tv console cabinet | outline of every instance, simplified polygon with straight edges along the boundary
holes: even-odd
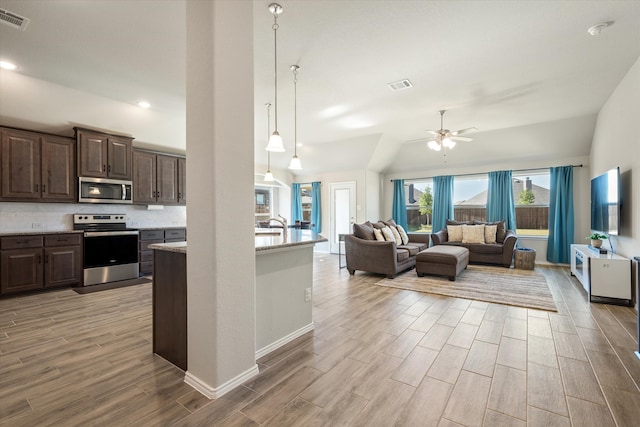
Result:
[[[571,249],[571,272],[580,282],[587,293],[590,301],[615,303],[628,305],[632,304],[631,273],[631,260],[612,253],[601,254],[585,245],[572,244]]]

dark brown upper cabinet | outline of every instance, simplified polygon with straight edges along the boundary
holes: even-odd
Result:
[[[9,128],[0,128],[1,138],[1,152],[2,172],[1,199],[7,201],[30,201],[73,202],[77,199],[76,191],[77,187],[75,157],[76,146],[75,139]]]
[[[185,204],[185,190],[184,181],[181,177],[184,173],[185,164],[185,159],[169,155],[139,150],[133,150],[133,198],[134,204],[164,204],[168,205]]]
[[[128,180],[132,179],[132,138],[101,133],[89,130],[79,128],[75,128],[78,150],[78,162],[79,176]]]

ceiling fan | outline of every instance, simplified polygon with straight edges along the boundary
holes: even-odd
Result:
[[[446,110],[440,110],[441,120],[441,128],[438,130],[427,130],[427,132],[433,135],[426,140],[428,147],[435,151],[439,151],[444,150],[444,154],[446,157],[446,149],[452,149],[456,144],[456,142],[466,141],[472,141],[472,138],[460,136],[460,135],[478,130],[474,127],[472,127],[455,131],[451,131],[447,129],[444,129],[443,122],[443,117]]]

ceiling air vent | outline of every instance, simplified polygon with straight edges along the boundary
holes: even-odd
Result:
[[[397,91],[407,89],[413,87],[412,83],[407,79],[403,79],[395,82],[389,83],[386,85],[393,91]]]
[[[8,11],[4,9],[0,9],[0,23],[4,24],[23,31],[25,30],[30,20],[29,19]]]

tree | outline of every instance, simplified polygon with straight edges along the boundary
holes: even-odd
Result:
[[[526,189],[528,190],[523,190],[519,195],[519,205],[529,205],[533,204],[535,200],[535,196],[532,190]]]
[[[419,211],[421,215],[426,215],[425,224],[429,225],[429,217],[432,213],[433,203],[433,197],[431,191],[431,187],[427,186],[421,196],[419,202]]]

